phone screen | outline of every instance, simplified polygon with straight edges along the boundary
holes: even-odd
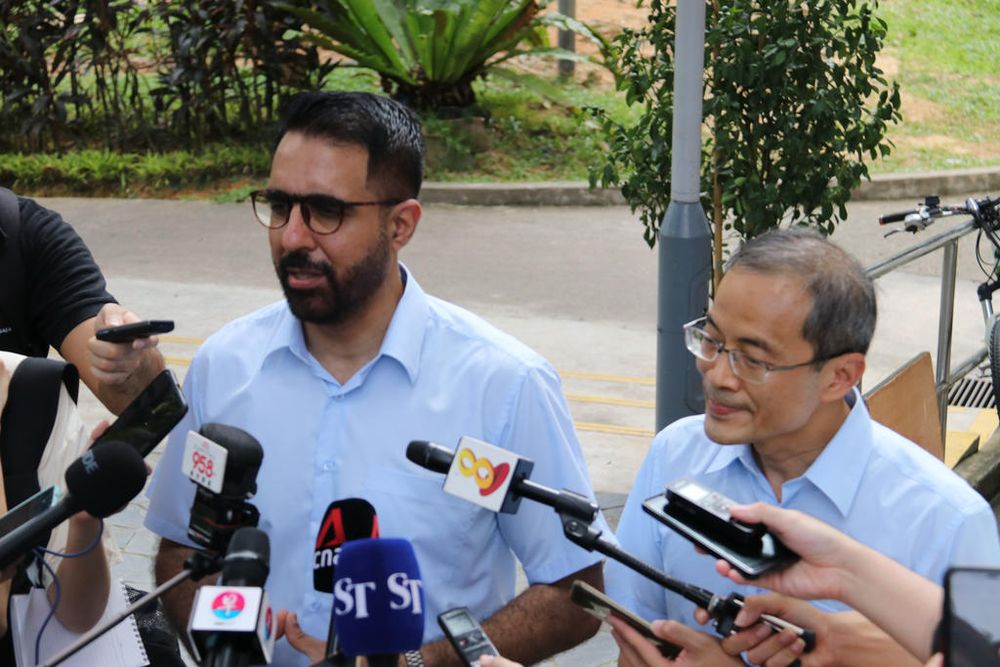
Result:
[[[573,582],[570,599],[578,606],[603,622],[608,622],[608,616],[615,616],[637,631],[654,645],[665,658],[674,659],[680,654],[683,648],[656,636],[648,622],[625,608],[603,593],[584,582],[578,580]]]
[[[54,505],[59,499],[59,489],[54,485],[40,491],[16,506],[0,517],[0,536],[5,535],[22,525],[33,517]]]
[[[945,631],[947,639],[945,654],[946,666],[951,667],[1000,667],[1000,602],[1000,569],[978,568],[954,568],[946,574]]]
[[[24,525],[33,518],[52,507],[59,501],[61,494],[59,488],[54,485],[40,491],[16,506],[0,517],[0,537],[8,535]],[[5,568],[21,556],[17,553],[0,561],[0,567]],[[38,543],[30,546],[45,546],[45,542],[48,538],[47,532],[38,538]]]
[[[107,441],[121,441],[135,448],[142,456],[146,456],[173,428],[181,419],[188,409],[174,375],[170,370],[164,370],[123,410],[119,417],[95,443]]]

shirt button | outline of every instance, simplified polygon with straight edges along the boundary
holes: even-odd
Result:
[[[329,460],[324,462],[322,466],[323,470],[328,472],[333,470],[336,468],[336,464],[333,460]]]

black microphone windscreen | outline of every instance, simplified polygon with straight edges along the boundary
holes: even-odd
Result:
[[[109,516],[120,510],[142,490],[145,484],[147,472],[142,456],[130,445],[115,441],[106,441],[88,450],[68,467],[64,476],[69,494],[80,507],[95,517],[102,518]]]
[[[407,445],[406,456],[408,460],[434,472],[445,473],[449,471],[454,456],[454,452],[441,445],[431,442],[414,440]]]
[[[335,501],[328,506],[316,538],[314,557],[314,590],[332,594],[335,569],[334,562],[338,549],[346,542],[353,540],[379,537],[378,521],[375,509],[368,501],[358,498],[348,498]]]
[[[244,430],[236,427],[215,423],[205,423],[198,433],[228,450],[221,496],[244,497],[256,493],[256,479],[263,457],[263,450],[258,440]]]
[[[241,527],[234,532],[227,553],[223,560],[221,577],[222,585],[263,587],[269,573],[269,560],[270,552],[268,535],[261,530],[253,527]]]

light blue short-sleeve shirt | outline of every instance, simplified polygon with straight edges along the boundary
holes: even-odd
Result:
[[[454,448],[461,436],[473,436],[535,460],[532,479],[547,486],[571,489],[593,498],[590,480],[556,372],[541,356],[467,311],[425,294],[410,274],[378,355],[342,386],[306,350],[301,324],[281,301],[229,324],[207,340],[195,357],[184,384],[191,411],[172,433],[150,484],[146,527],[184,545],[195,485],[179,472],[186,434],[211,421],[241,427],[260,441],[265,453],[254,503],[261,512],[260,526],[270,537],[271,569],[266,586],[275,608],[295,610],[306,633],[326,639],[333,596],[312,590],[313,546],[327,505],[334,500],[359,496],[375,506],[382,537],[405,537],[413,543],[422,575],[426,600],[424,642],[442,636],[435,617],[451,607],[466,606],[480,619],[490,616],[514,597],[516,557],[532,583],[550,583],[596,563],[600,559],[568,541],[552,508],[524,500],[516,514],[495,514],[442,492],[444,476],[423,469],[407,460],[404,453],[410,440],[429,440]],[[274,663],[306,665],[306,659],[281,640]]]
[[[858,392],[850,396],[854,405],[840,430],[801,477],[783,483],[780,504],[754,459],[750,445],[717,445],[705,435],[703,414],[674,422],[657,435],[638,474],[619,523],[617,536],[623,548],[681,581],[692,583],[721,595],[736,592],[748,595],[766,592],[758,587],[737,585],[714,572],[715,557],[696,553],[691,543],[641,510],[642,500],[664,492],[669,482],[687,475],[741,503],[764,502],[804,512],[818,518],[935,582],[942,583],[945,570],[952,565],[1000,566],[1000,542],[995,518],[987,502],[960,477],[917,445],[871,419]],[[609,562],[605,570],[608,594],[647,619],[670,618],[705,632],[693,618],[694,604],[668,592],[622,566]],[[828,611],[847,609],[836,601],[816,601],[817,606]]]

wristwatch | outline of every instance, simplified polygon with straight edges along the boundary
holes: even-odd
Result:
[[[413,651],[408,651],[404,653],[404,657],[407,667],[423,667],[424,663],[421,652],[418,650]]]

